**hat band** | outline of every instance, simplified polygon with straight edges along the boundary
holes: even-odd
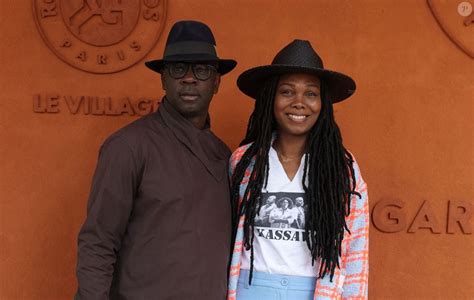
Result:
[[[166,46],[164,53],[164,59],[168,56],[184,55],[197,54],[208,54],[213,56],[217,58],[217,55],[214,46],[211,44],[203,42],[191,41],[185,41],[183,42],[179,42],[171,44]]]

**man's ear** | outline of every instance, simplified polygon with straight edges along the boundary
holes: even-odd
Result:
[[[161,80],[162,88],[165,92],[166,91],[165,78],[166,75],[165,74],[163,71],[163,70],[160,72],[161,76]]]
[[[220,83],[220,79],[221,75],[219,74],[217,74],[215,80],[214,89],[214,93],[215,95],[218,91]]]

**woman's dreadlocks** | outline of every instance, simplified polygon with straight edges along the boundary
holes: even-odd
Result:
[[[337,265],[339,268],[339,258],[341,254],[341,245],[345,230],[349,231],[345,218],[350,212],[350,201],[351,195],[361,196],[355,190],[355,176],[352,156],[343,146],[341,134],[334,118],[332,103],[325,91],[324,81],[321,81],[321,93],[322,107],[318,120],[309,133],[304,166],[304,173],[302,181],[308,204],[308,212],[305,216],[305,232],[307,236],[307,245],[311,253],[313,266],[315,261],[320,261],[319,279],[329,273],[331,282]],[[268,155],[272,140],[272,135],[277,127],[273,114],[273,108],[279,77],[276,76],[267,80],[263,86],[256,101],[254,110],[250,117],[246,135],[240,145],[252,143],[246,151],[236,166],[232,177],[233,231],[235,236],[240,216],[245,215],[244,232],[244,247],[250,251],[250,269],[249,284],[252,279],[254,255],[253,247],[254,235],[254,223],[255,217],[261,206],[261,200],[262,188],[267,186],[269,168]],[[239,190],[246,171],[253,159],[255,160],[247,187],[239,207]]]

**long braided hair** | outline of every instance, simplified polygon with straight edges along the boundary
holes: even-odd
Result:
[[[304,173],[302,181],[308,204],[308,211],[305,215],[305,233],[307,237],[306,241],[312,257],[312,264],[319,259],[319,279],[329,274],[332,281],[336,267],[339,267],[339,258],[341,254],[341,245],[346,229],[350,234],[345,218],[350,212],[350,199],[352,195],[361,196],[355,190],[355,176],[352,156],[343,146],[341,134],[334,118],[332,103],[326,90],[324,82],[321,79],[321,94],[322,108],[316,123],[311,130],[308,136],[307,148],[305,152],[307,159],[304,160]],[[236,166],[231,181],[232,185],[233,221],[234,238],[237,229],[240,216],[245,215],[244,232],[244,245],[246,250],[250,250],[250,269],[249,284],[252,279],[254,255],[253,245],[254,237],[254,220],[261,206],[262,188],[266,187],[268,179],[269,163],[268,155],[271,145],[273,132],[278,128],[273,113],[274,101],[279,80],[279,76],[274,76],[265,82],[256,100],[254,110],[250,116],[246,134],[240,146],[252,143],[248,148]],[[239,207],[239,190],[246,171],[251,163],[253,163],[249,181]]]

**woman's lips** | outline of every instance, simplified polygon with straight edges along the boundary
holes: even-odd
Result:
[[[287,115],[289,118],[291,120],[295,122],[299,122],[300,123],[305,121],[306,120],[308,116],[306,115],[287,114]]]

